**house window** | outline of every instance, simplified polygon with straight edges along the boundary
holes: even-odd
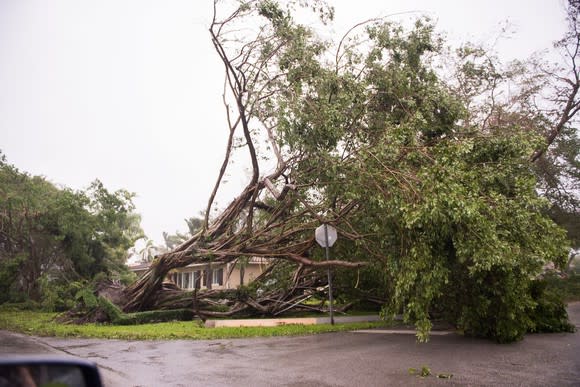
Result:
[[[213,270],[213,276],[212,280],[213,284],[223,285],[223,268],[219,268],[221,269],[217,269]]]
[[[189,289],[190,287],[190,279],[191,273],[189,272],[184,272],[186,273],[182,273],[183,280],[182,281],[183,285],[182,288],[185,289]]]

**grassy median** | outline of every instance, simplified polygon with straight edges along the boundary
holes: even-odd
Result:
[[[117,339],[135,340],[178,339],[188,339],[195,340],[258,337],[307,335],[312,334],[372,328],[385,326],[384,322],[373,322],[340,324],[332,325],[328,324],[310,325],[295,325],[291,324],[273,327],[204,328],[200,321],[178,321],[172,322],[131,325],[85,324],[81,325],[63,324],[55,321],[56,313],[48,313],[32,311],[0,310],[0,329],[8,330],[38,336],[75,337]]]
[[[359,323],[306,325],[290,324],[273,327],[235,327],[205,328],[199,320],[127,325],[101,324],[84,324],[80,325],[60,323],[56,321],[57,313],[50,313],[20,309],[16,306],[2,305],[0,309],[0,329],[8,330],[38,336],[75,337],[136,340],[177,339],[204,340],[232,338],[283,336],[293,336],[384,327],[388,324],[384,322],[367,322]],[[566,279],[554,277],[547,278],[548,288],[560,294],[566,302],[580,301],[580,275],[573,275]]]

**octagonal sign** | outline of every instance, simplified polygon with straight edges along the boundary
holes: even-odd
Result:
[[[319,245],[323,247],[332,247],[332,245],[336,242],[337,238],[337,232],[335,228],[326,224],[324,224],[315,229],[315,238]],[[326,242],[325,227],[328,235],[328,246]]]

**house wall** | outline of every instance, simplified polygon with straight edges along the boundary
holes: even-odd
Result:
[[[207,289],[208,285],[206,279],[208,266],[204,264],[199,264],[173,270],[167,277],[182,289]],[[234,289],[239,287],[241,283],[241,265],[238,263],[233,269],[228,279],[227,276],[231,267],[230,264],[216,265],[212,265],[211,270],[212,281],[211,286],[212,289]],[[251,282],[261,274],[265,270],[267,263],[262,261],[246,263],[244,269],[244,277],[243,281],[245,286]]]
[[[265,264],[260,264],[250,263],[245,266],[244,271],[244,285],[248,284],[254,280],[265,270],[266,266]],[[241,283],[241,269],[240,264],[236,264],[236,266],[233,270],[231,275],[227,283],[229,288],[238,288]]]

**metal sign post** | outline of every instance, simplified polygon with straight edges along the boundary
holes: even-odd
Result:
[[[334,244],[337,239],[337,233],[335,228],[326,224],[321,225],[315,231],[315,237],[317,241],[321,246],[325,248],[325,256],[327,262],[329,259],[329,248]],[[333,301],[332,288],[332,276],[329,266],[327,270],[329,293],[329,311],[331,324],[334,325]]]

